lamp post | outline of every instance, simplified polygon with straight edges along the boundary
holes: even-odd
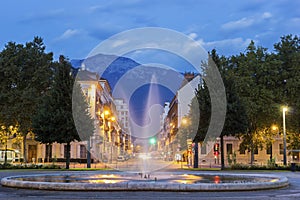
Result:
[[[102,161],[105,162],[107,158],[106,155],[106,150],[107,146],[106,148],[107,132],[108,131],[107,128],[108,128],[106,122],[107,124],[107,118],[110,113],[108,110],[104,110],[104,111],[105,112],[101,113],[101,117],[103,121],[103,141],[102,156]]]
[[[108,119],[109,121],[109,126],[110,142],[110,163],[112,163],[113,159],[113,153],[116,152],[112,149],[114,148],[114,143],[113,145],[115,138],[113,137],[114,131],[113,127],[112,129],[113,124],[115,121],[116,120],[114,116],[112,116]]]
[[[272,162],[273,156],[273,152],[272,147],[273,149],[272,145],[272,141],[271,140],[269,145],[271,146],[269,146],[270,150],[270,162]],[[273,133],[274,131],[277,135],[279,130],[279,129],[277,125],[272,125],[272,128],[271,126]]]
[[[286,147],[286,125],[285,118],[285,114],[287,110],[287,107],[283,107],[283,163],[286,167],[287,163]]]

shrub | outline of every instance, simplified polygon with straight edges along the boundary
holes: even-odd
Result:
[[[10,164],[6,163],[8,164],[0,164],[0,169],[60,169],[60,166],[52,164],[50,165],[34,164],[27,164],[29,165],[20,164],[16,165]]]
[[[236,164],[231,165],[231,169],[234,170],[290,170],[291,168],[291,166],[290,165],[286,166],[270,165],[260,165],[262,166],[256,165],[247,165],[238,163]],[[296,171],[300,171],[300,166],[298,165],[296,165]]]

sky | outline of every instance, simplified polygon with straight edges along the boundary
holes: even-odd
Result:
[[[206,51],[216,49],[218,54],[228,56],[235,55],[244,51],[252,39],[257,45],[265,47],[273,52],[273,45],[280,41],[280,37],[289,34],[298,35],[300,31],[300,0],[209,0],[92,0],[10,0],[1,0],[0,5],[0,52],[9,41],[23,44],[33,40],[34,36],[43,37],[47,52],[53,52],[55,61],[61,54],[70,59],[83,59],[99,44],[118,33],[132,29],[147,27],[159,27],[173,30],[182,33],[199,42]],[[188,63],[180,58],[175,57],[162,52],[154,53],[150,50],[143,53],[135,52],[127,56],[142,64],[155,63],[169,66],[186,71]]]
[[[120,32],[135,28],[148,27],[159,27],[171,29],[187,35],[197,41],[208,51],[215,48],[219,54],[227,56],[242,53],[252,39],[256,44],[267,48],[272,52],[274,43],[279,42],[281,36],[289,34],[300,34],[300,1],[294,0],[230,0],[209,1],[199,0],[104,0],[97,1],[87,0],[83,1],[75,0],[53,0],[49,1],[31,0],[22,1],[14,0],[6,0],[0,2],[0,31],[0,50],[2,50],[7,42],[11,41],[19,43],[24,43],[32,40],[34,36],[42,37],[46,46],[46,50],[54,53],[56,59],[62,54],[71,59],[85,58],[92,49],[102,41]],[[143,62],[143,58],[133,57],[139,62]]]

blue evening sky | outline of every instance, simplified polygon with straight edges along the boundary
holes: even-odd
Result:
[[[188,35],[201,43],[206,50],[216,48],[219,54],[230,55],[244,51],[251,39],[259,45],[272,49],[274,43],[279,41],[280,36],[291,34],[300,34],[300,1],[296,0],[221,0],[217,1],[195,0],[104,0],[97,1],[89,0],[80,1],[76,0],[54,0],[50,1],[32,0],[21,1],[17,0],[5,0],[0,3],[1,30],[0,39],[0,51],[8,41],[14,41],[18,43],[24,43],[32,40],[35,35],[43,38],[48,51],[54,52],[55,58],[62,54],[70,59],[85,58],[92,49],[101,42],[114,34],[130,29],[151,26],[169,28]]]

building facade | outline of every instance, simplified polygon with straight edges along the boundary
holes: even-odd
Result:
[[[84,70],[78,70],[76,80],[80,85],[89,107],[89,112],[94,122],[94,133],[92,137],[90,137],[91,150],[92,162],[113,162],[121,151],[120,149],[122,141],[120,140],[122,132],[121,126],[119,125],[118,118],[118,113],[112,95],[110,86],[107,80],[101,78],[97,73],[82,69]],[[47,162],[55,160],[60,161],[64,160],[66,157],[66,144],[53,143],[49,145],[37,143],[34,139],[34,134],[28,134],[26,139],[27,149],[27,154],[28,162]],[[71,143],[71,153],[70,151],[71,160],[84,161],[87,157],[87,141],[75,141]],[[23,150],[22,141],[16,149],[15,146],[11,141],[8,145],[9,148],[14,148],[20,152],[20,160],[22,160],[24,154]]]
[[[132,154],[133,145],[132,141],[130,124],[129,119],[129,109],[128,105],[125,101],[124,99],[120,99],[116,98],[114,101],[118,115],[118,118],[121,129],[120,140],[120,148],[119,155]]]

